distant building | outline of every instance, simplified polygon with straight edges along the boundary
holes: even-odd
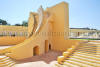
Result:
[[[87,28],[70,28],[70,38],[100,38],[100,30]]]

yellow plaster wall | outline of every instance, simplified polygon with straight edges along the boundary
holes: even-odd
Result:
[[[47,9],[48,11],[49,12],[54,15],[54,21],[52,23],[52,31],[54,34],[52,37],[52,49],[54,50],[61,51],[66,50],[69,45],[72,45],[67,43],[67,42],[71,43],[68,41],[71,41],[67,39],[69,39],[69,12],[68,3],[63,2],[61,3],[56,5],[52,7]],[[60,36],[59,34],[60,32]]]
[[[21,26],[10,26],[4,25],[0,25],[0,32],[6,31],[10,32],[14,32],[12,31],[17,32],[27,32],[27,27]]]
[[[22,42],[27,38],[23,36],[24,37],[18,36],[13,37],[9,36],[3,36],[1,37],[0,38],[0,45],[4,45],[2,46],[7,45],[14,45],[18,44]]]
[[[1,34],[0,39],[0,45],[4,45],[2,46],[7,45],[14,45],[18,44],[22,42],[26,39],[26,35],[25,35],[27,32],[27,27],[21,26],[10,26],[4,25],[0,25],[0,36]],[[14,35],[12,34],[18,34],[14,36],[10,36],[12,35]],[[23,35],[20,34],[21,32],[22,34]],[[5,35],[4,33],[5,31]],[[11,34],[10,35],[10,33],[11,33]],[[4,35],[4,36],[3,37],[3,35]]]
[[[15,35],[16,36],[27,36],[27,29],[28,31],[27,27],[23,26],[10,26],[4,25],[0,25],[0,36],[11,36]]]

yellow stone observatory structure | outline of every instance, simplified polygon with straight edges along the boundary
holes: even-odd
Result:
[[[45,53],[49,51],[49,50],[60,51],[66,51],[63,54],[63,56],[59,56],[57,59],[58,63],[61,63],[57,65],[64,64],[63,62],[66,62],[66,64],[70,63],[72,62],[71,61],[67,61],[69,62],[67,63],[66,57],[67,59],[77,48],[78,47],[81,45],[82,45],[80,48],[89,41],[77,40],[70,40],[69,37],[69,10],[68,3],[64,2],[61,3],[56,5],[52,7],[47,8],[45,11],[42,7],[42,6],[39,8],[37,13],[34,12],[30,12],[30,14],[28,24],[28,35],[26,39],[22,42],[11,47],[3,49],[0,50],[0,55],[1,55],[0,59],[2,60],[2,63],[0,63],[1,67],[4,67],[2,66],[6,64],[4,63],[9,63],[6,65],[10,65],[8,67],[10,66],[12,62],[4,62],[4,58],[12,60],[12,59],[17,60],[19,60],[31,57],[36,55],[40,55]],[[71,63],[73,64],[78,65],[78,64],[73,62]],[[87,57],[88,53],[87,55],[86,52],[84,56]],[[94,65],[90,63],[89,64],[87,67],[90,65]],[[89,57],[92,59],[93,59],[95,58]],[[74,65],[72,66],[71,67],[75,67]],[[76,53],[79,51],[78,49]],[[79,53],[80,55],[83,53]],[[76,59],[72,60],[74,61]],[[79,60],[75,61],[78,62],[78,61]],[[71,66],[69,64],[69,67]],[[14,63],[13,61],[13,63],[12,66]],[[97,57],[96,55],[95,57]],[[76,57],[72,57],[74,58]],[[87,61],[86,59],[85,61]],[[90,61],[89,59],[88,61]],[[97,63],[99,63],[98,61]]]

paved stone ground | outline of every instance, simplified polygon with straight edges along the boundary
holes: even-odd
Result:
[[[18,63],[14,66],[17,67],[54,67],[54,64],[57,63],[56,59],[58,58],[56,57],[62,55],[62,52],[53,51],[49,51],[48,53],[38,56],[34,56],[30,58],[24,59],[16,62]]]

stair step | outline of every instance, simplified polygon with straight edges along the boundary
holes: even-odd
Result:
[[[90,57],[92,58],[90,58],[86,56],[79,55],[75,55],[70,57],[75,57],[76,58],[77,57],[82,59],[80,60],[88,61],[89,62],[96,63],[100,64],[100,57],[99,59],[95,58]]]
[[[81,52],[90,53],[94,53],[94,54],[98,51],[87,50],[89,51],[81,50],[76,50],[77,52]]]
[[[97,51],[97,48],[91,49],[93,48],[86,48],[82,49],[77,49],[80,50],[90,50]]]
[[[15,65],[15,63],[11,63],[7,65],[3,64],[5,65],[0,65],[0,67],[11,67]]]
[[[11,59],[8,57],[1,59],[0,62],[1,62]]]
[[[71,56],[71,58],[70,58],[71,59],[71,58],[74,58],[81,62],[80,63],[84,63],[84,64],[87,64],[92,66],[100,66],[100,64],[89,62],[88,61],[86,62],[86,60],[85,59],[87,59],[87,58],[82,59],[82,57],[77,57],[77,56]],[[79,59],[79,60],[78,60]]]
[[[64,60],[66,61],[63,63],[63,64],[69,67],[79,67],[79,66],[72,62]]]
[[[85,44],[87,45],[81,45],[78,47],[88,47],[86,46],[90,47],[93,47],[98,46],[100,45],[89,44]]]
[[[78,53],[74,54],[74,56],[78,56],[86,58],[92,59],[100,61],[100,58],[98,57],[85,55],[83,54],[76,54]]]
[[[6,58],[7,56],[2,55],[1,57],[0,55],[0,60]]]
[[[55,66],[53,67],[57,66],[58,67],[70,67],[68,66],[59,64],[55,64]]]
[[[78,62],[76,63],[80,65],[80,67],[82,66],[83,67],[93,67],[98,65],[94,65],[89,62],[85,61],[75,58],[70,58],[71,61]]]
[[[91,46],[89,47],[94,46],[98,46],[96,45],[100,46],[99,44],[94,44],[88,43],[86,44],[82,44],[79,46]]]
[[[81,45],[78,47],[98,47],[96,46],[100,47],[100,45],[96,45],[89,44],[85,45]]]
[[[87,50],[83,49],[80,49],[76,51],[87,51],[87,52],[91,51],[91,54],[93,52],[97,52],[97,50],[85,49]]]
[[[74,54],[80,54],[84,55],[91,56],[95,57],[100,58],[100,55],[96,55],[95,53],[95,55],[87,53],[79,52],[74,52]]]
[[[100,43],[84,43],[81,45],[100,45]]]
[[[60,64],[55,64],[55,66],[53,67],[64,67]]]
[[[10,62],[14,63],[13,62],[15,61],[9,60],[5,60],[7,61],[0,62],[0,64],[4,64]]]
[[[91,43],[87,42],[89,43],[83,43],[80,45],[98,45],[95,43],[96,44],[92,43]]]
[[[90,48],[94,49],[99,47],[98,46],[92,47],[85,46],[83,47],[78,47],[78,49],[82,49],[86,48],[86,49]]]
[[[96,52],[86,51],[78,51],[81,52],[91,54],[96,55],[97,53]]]
[[[15,62],[6,62],[8,63],[0,64],[2,66],[7,66]]]
[[[92,47],[88,46],[83,46],[85,47],[78,47],[78,49],[81,49],[88,48],[86,49],[91,48],[93,49],[94,48],[100,48],[100,47],[96,46],[90,46]]]
[[[90,67],[90,65],[88,65],[78,62],[71,60],[65,60],[65,61],[75,65],[77,65],[72,67],[81,67],[85,66],[86,67],[86,66],[89,67]],[[93,66],[91,66],[91,67],[92,67]]]
[[[15,62],[12,63],[5,67],[11,67],[15,65]]]

